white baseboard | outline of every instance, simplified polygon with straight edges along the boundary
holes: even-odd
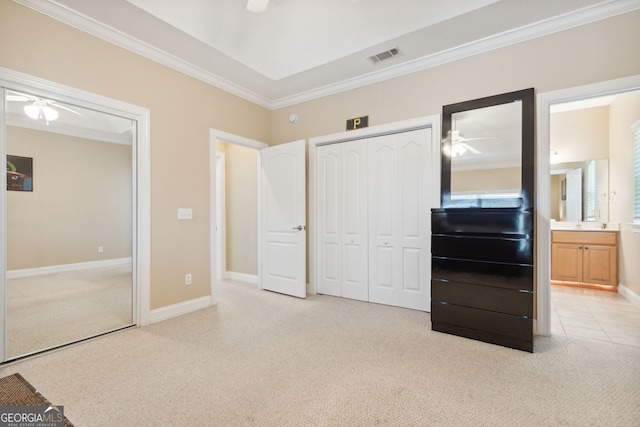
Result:
[[[69,264],[32,268],[28,269],[12,270],[7,270],[7,279],[12,279],[26,277],[43,275],[64,272],[87,269],[120,265],[125,264],[130,264],[133,259],[129,257],[127,258],[112,259],[106,260]]]
[[[253,275],[242,273],[233,272],[227,271],[225,275],[225,278],[232,280],[244,282],[252,284],[258,284],[258,277],[257,275]]]
[[[618,289],[618,293],[628,300],[629,301],[635,306],[639,308],[640,308],[640,295],[639,295],[633,291],[622,284],[619,284]]]
[[[149,322],[152,324],[173,318],[182,315],[194,312],[212,306],[212,300],[211,295],[186,301],[157,309],[151,310],[149,317]]]

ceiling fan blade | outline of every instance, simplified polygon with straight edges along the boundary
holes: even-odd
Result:
[[[463,141],[481,140],[488,139],[495,139],[498,137],[483,137],[465,138],[464,137],[460,140]]]
[[[26,96],[22,95],[7,95],[6,97],[7,101],[16,101],[23,102],[28,101],[32,101],[36,98],[30,98]]]
[[[471,152],[475,154],[481,154],[481,152],[475,148],[465,143],[461,142],[459,144],[466,149]]]

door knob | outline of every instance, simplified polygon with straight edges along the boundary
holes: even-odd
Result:
[[[300,225],[298,226],[293,228],[293,230],[297,230],[299,231],[306,230],[306,226],[302,225]]]

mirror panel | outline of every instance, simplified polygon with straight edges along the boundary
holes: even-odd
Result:
[[[522,170],[521,166],[522,150],[521,128],[522,124],[522,110],[521,101],[464,111],[452,114],[451,153],[451,199],[480,198],[519,197],[522,184]]]
[[[6,234],[7,260],[6,293],[6,358],[10,359],[52,348],[132,325],[133,317],[132,246],[133,179],[132,146],[135,122],[129,119],[29,93],[6,91],[6,151],[7,155]]]
[[[550,191],[551,197],[551,219],[557,221],[568,221],[575,222],[582,221],[609,222],[609,195],[608,180],[609,176],[607,159],[593,159],[585,161],[551,164],[551,187]]]
[[[524,90],[443,106],[442,143],[442,207],[533,207],[534,165],[534,89]]]

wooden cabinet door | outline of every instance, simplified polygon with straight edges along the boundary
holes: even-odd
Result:
[[[616,247],[595,245],[585,245],[583,251],[583,282],[607,285],[617,285],[617,254]]]
[[[583,282],[583,250],[581,245],[570,244],[554,243],[552,246],[552,280],[579,282]]]

